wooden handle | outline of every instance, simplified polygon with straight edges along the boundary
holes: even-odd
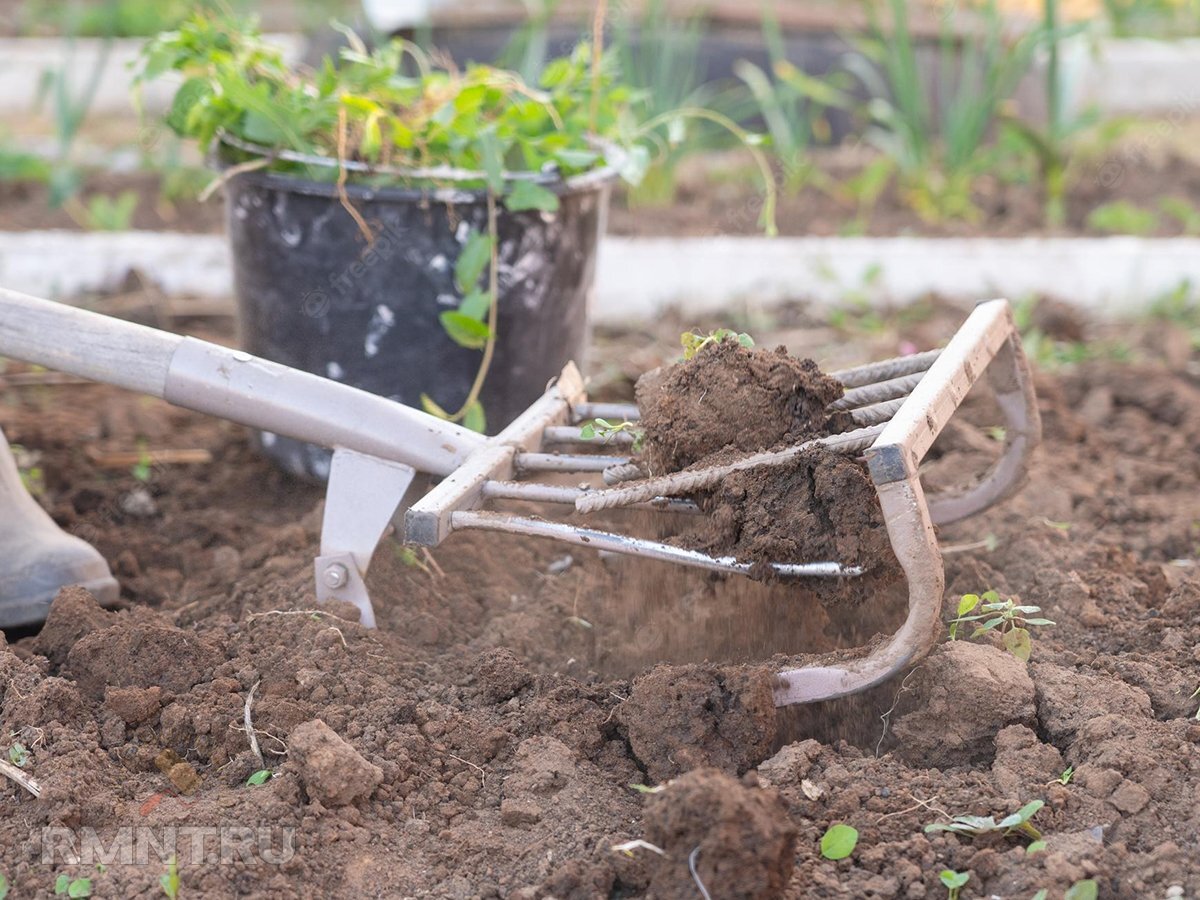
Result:
[[[163,398],[171,360],[183,338],[165,332],[0,288],[0,355],[88,379]]]

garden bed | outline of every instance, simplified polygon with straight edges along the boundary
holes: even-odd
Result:
[[[983,517],[944,530],[949,610],[961,593],[991,588],[1041,606],[1057,626],[1037,629],[1028,666],[987,644],[942,644],[912,677],[853,700],[782,715],[774,738],[732,706],[744,668],[715,673],[687,662],[734,666],[859,645],[902,613],[899,598],[879,599],[868,608],[825,608],[797,589],[706,576],[496,536],[457,535],[432,558],[407,559],[391,541],[381,547],[370,579],[382,626],[376,633],[312,609],[311,558],[316,549],[320,494],[285,478],[252,453],[242,430],[103,387],[0,384],[0,427],[38,460],[43,502],[64,526],[95,542],[116,567],[128,609],[103,614],[80,596],[64,596],[45,630],[0,648],[0,733],[26,745],[43,798],[0,784],[0,868],[21,895],[52,892],[58,875],[90,879],[97,897],[156,893],[167,862],[91,866],[42,863],[43,828],[94,829],[106,843],[135,827],[273,827],[263,849],[280,850],[294,828],[295,856],[279,865],[214,858],[195,864],[180,840],[181,896],[698,897],[688,857],[713,897],[938,897],[942,868],[971,873],[962,896],[1028,897],[1045,887],[1055,899],[1077,880],[1095,878],[1102,897],[1164,897],[1175,884],[1195,895],[1200,765],[1194,648],[1200,639],[1197,496],[1200,486],[1200,386],[1187,333],[1161,326],[1120,332],[1142,350],[1142,361],[1038,373],[1046,440],[1024,492]],[[780,312],[774,337],[832,367],[946,339],[963,313],[935,306],[901,327],[834,333],[796,309]],[[630,397],[632,378],[674,354],[681,323],[662,320],[654,333],[601,334],[594,363],[605,397]],[[946,814],[1004,815],[1037,798],[1047,849],[1028,855],[1022,839],[922,833]],[[952,483],[995,452],[985,416],[950,427],[929,468],[933,483]],[[139,449],[208,451],[211,463],[152,467],[148,481],[94,460]],[[319,769],[318,717],[360,754],[343,783]],[[1048,308],[1037,324],[1065,343],[1106,337],[1068,311]],[[841,863],[821,859],[818,838],[839,820],[859,829],[858,849]],[[272,781],[247,787],[255,761],[242,722],[253,685],[252,718]],[[701,770],[650,796],[629,787],[712,762],[734,777]],[[637,838],[667,850],[612,850]]]

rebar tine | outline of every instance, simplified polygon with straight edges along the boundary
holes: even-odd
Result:
[[[924,376],[925,372],[919,372],[908,375],[847,390],[843,397],[829,405],[828,409],[838,411],[849,410],[907,396],[916,386]]]
[[[925,371],[930,367],[940,354],[942,350],[932,350],[900,357],[829,373],[830,377],[839,381],[848,389],[861,387],[865,385]]]
[[[625,487],[602,490],[586,494],[576,500],[576,509],[583,514],[645,501],[658,496],[675,496],[713,487],[731,474],[751,468],[784,464],[806,450],[820,445],[844,454],[856,453],[868,448],[883,430],[883,424],[868,427],[812,440],[780,450],[752,454],[729,464],[690,471],[685,471],[648,479]]]
[[[482,486],[482,495],[485,500],[510,500],[574,505],[577,498],[594,489],[586,487],[576,487],[564,485],[552,485],[536,482],[490,481]],[[692,501],[661,497],[629,508],[642,508],[658,511],[692,514],[700,512],[699,507]]]
[[[849,411],[850,415],[855,424],[861,427],[880,424],[884,424],[891,419],[906,401],[906,396]]]

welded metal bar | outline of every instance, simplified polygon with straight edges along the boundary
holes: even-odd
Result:
[[[544,434],[544,444],[580,443],[598,446],[605,446],[616,445],[625,446],[632,445],[637,436],[627,431],[618,431],[603,437],[587,438],[582,437],[580,426],[572,425],[546,427]]]
[[[578,422],[584,422],[599,418],[617,422],[626,421],[638,421],[640,417],[640,412],[636,404],[622,403],[598,403],[586,402],[573,408],[574,420]]]
[[[734,557],[713,557],[700,552],[677,547],[660,542],[629,537],[613,533],[537,519],[518,517],[488,511],[459,511],[451,514],[452,529],[471,528],[537,537],[544,537],[579,546],[690,566],[730,574],[748,574],[754,564],[738,562]],[[855,577],[862,574],[862,567],[847,567],[835,562],[815,562],[811,563],[773,563],[769,565],[779,577]]]
[[[941,349],[927,351],[828,373],[833,378],[841,382],[847,389],[854,388],[927,370],[940,355]]]
[[[628,463],[628,457],[576,454],[562,454],[525,452],[517,455],[515,463],[517,469],[526,472],[544,471],[551,472],[600,472],[609,467]]]
[[[837,411],[854,409],[906,396],[912,391],[924,376],[924,372],[918,372],[909,375],[869,384],[846,391],[843,397],[829,405],[828,409]]]
[[[578,497],[588,492],[589,489],[563,485],[550,485],[537,482],[491,481],[483,484],[482,497],[486,500],[512,500],[566,504],[573,505]],[[630,508],[693,514],[700,512],[699,507],[692,501],[669,498],[657,498]]]

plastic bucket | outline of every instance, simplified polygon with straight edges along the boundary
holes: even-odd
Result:
[[[332,184],[265,172],[244,172],[225,184],[227,228],[231,243],[241,343],[251,353],[419,407],[423,392],[447,410],[456,411],[466,398],[479,367],[482,353],[458,346],[444,333],[439,313],[457,307],[460,297],[454,283],[455,263],[470,231],[488,232],[487,196],[476,190],[346,187],[350,203],[369,225],[376,239],[370,246]],[[589,312],[599,240],[604,231],[613,173],[601,170],[551,185],[561,199],[557,212],[498,210],[499,297],[496,354],[481,396],[490,434],[500,430],[535,400],[569,360],[583,367],[590,336]],[[276,434],[258,433],[261,450],[289,472],[321,481],[328,476],[330,452]]]

